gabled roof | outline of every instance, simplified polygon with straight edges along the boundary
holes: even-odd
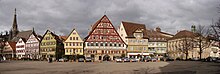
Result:
[[[59,36],[60,40],[62,40],[63,42],[69,37],[65,36]]]
[[[134,37],[133,33],[137,30],[142,30],[143,34],[144,37],[142,38],[147,38],[147,34],[145,25],[143,24],[136,23],[130,22],[128,22],[122,21],[122,23],[124,27],[125,31],[127,35],[127,37]]]
[[[114,30],[122,42],[125,44],[125,43],[119,35],[115,28],[111,22],[105,14],[104,16],[95,23],[92,27],[92,29],[89,33],[89,35],[88,35],[83,39],[85,39],[85,43],[90,35],[91,37],[91,35],[95,29],[96,29],[100,22],[101,23],[110,23],[113,28],[111,29],[115,29]]]
[[[107,16],[105,15],[100,19],[93,25],[92,24],[91,30],[88,35],[84,38],[86,42],[87,39],[91,34],[98,25],[98,24],[102,22],[106,22],[107,23],[106,21],[101,21],[104,19],[102,18],[107,18],[107,20],[109,20]],[[111,21],[110,23],[112,24]]]
[[[8,43],[13,50],[15,51],[16,49],[16,42],[8,42]]]
[[[76,29],[73,28],[72,30],[66,38],[65,41],[66,41],[73,32],[74,31],[76,31],[78,33],[76,30]],[[80,39],[82,39],[80,36],[79,34]]]
[[[22,31],[17,34],[16,37],[14,37],[11,41],[17,42],[19,39],[20,38],[24,38],[26,41],[28,39],[31,34],[32,34],[33,30],[29,30],[27,31]]]
[[[188,37],[186,38],[193,38],[197,36],[198,35],[190,31],[186,30],[183,30],[181,31],[176,34],[171,38],[169,39],[175,39]]]
[[[27,40],[24,38],[19,38],[22,39],[24,42],[25,44]]]
[[[47,33],[50,32],[51,34],[55,39],[56,40],[61,43],[62,43],[62,40],[60,40],[59,36],[58,36],[49,30],[47,30],[43,36],[43,39]],[[43,40],[42,38],[41,42]]]
[[[98,24],[102,22],[103,23],[111,23],[112,24],[109,19],[108,18],[105,14],[101,19],[99,19],[93,26],[92,24],[92,28],[90,29],[93,29],[89,32],[89,36],[91,32],[92,33],[94,30],[98,25]],[[104,21],[102,20],[106,20],[103,18],[106,18],[108,20],[109,20],[109,21]],[[113,27],[114,29],[114,26]]]

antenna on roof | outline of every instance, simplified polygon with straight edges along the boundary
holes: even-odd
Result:
[[[104,11],[104,15],[106,15],[107,11]]]
[[[75,25],[73,25],[74,30],[75,29]]]

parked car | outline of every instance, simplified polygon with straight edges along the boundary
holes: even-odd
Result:
[[[129,59],[133,62],[137,62],[141,59],[137,58],[131,58]]]
[[[174,61],[174,59],[169,57],[164,58],[167,60],[165,61]]]
[[[157,58],[151,58],[152,63],[153,62],[156,62],[157,60]]]
[[[87,57],[85,58],[86,62],[92,62],[92,58],[91,57]]]
[[[146,61],[147,62],[151,61],[151,58],[150,57],[146,57],[141,60],[144,62]]]
[[[217,59],[213,62],[220,63],[220,58],[218,57],[219,58],[215,58]]]
[[[78,62],[84,62],[85,59],[84,58],[80,58],[79,57]]]
[[[57,60],[60,62],[67,62],[69,60],[66,58],[61,58]]]
[[[116,57],[115,60],[117,62],[122,62],[122,58],[118,57]]]
[[[214,62],[216,59],[216,57],[207,57],[205,61],[208,62]]]
[[[198,57],[194,57],[190,60],[195,61],[199,61],[199,58]]]
[[[126,57],[122,59],[124,60],[122,61],[126,62],[130,62],[130,59],[127,57]]]

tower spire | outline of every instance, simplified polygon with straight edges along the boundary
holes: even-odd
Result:
[[[15,7],[14,14],[14,18],[12,28],[12,36],[15,37],[16,36],[18,32],[17,19],[16,9]]]

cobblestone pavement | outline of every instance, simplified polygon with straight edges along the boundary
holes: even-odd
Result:
[[[220,63],[207,62],[193,61],[181,61],[163,62],[127,62],[123,63],[109,62],[101,62],[103,63],[95,62],[86,62],[88,63],[80,62],[58,62],[48,63],[45,61],[6,61],[8,62],[4,62],[0,63],[0,74],[155,74],[153,73],[160,74],[213,74],[220,73]]]

